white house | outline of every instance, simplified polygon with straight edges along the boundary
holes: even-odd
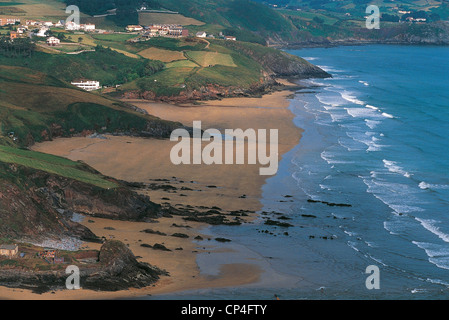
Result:
[[[26,33],[27,29],[26,27],[19,27],[18,29],[17,27],[17,32],[18,34],[22,34]]]
[[[139,25],[128,25],[126,28],[127,31],[129,32],[142,31],[143,29],[143,27]]]
[[[78,30],[80,30],[80,25],[76,23],[71,21],[72,22],[67,22],[65,25],[65,30],[73,31]]]
[[[59,28],[64,27],[65,23],[65,21],[63,20],[59,20],[55,25],[55,27]]]
[[[29,26],[36,26],[40,24],[38,21],[32,20],[26,20],[26,25]]]
[[[101,87],[99,81],[96,81],[84,79],[79,79],[72,81],[71,84],[87,91],[91,91],[100,89]]]
[[[37,34],[36,32],[36,36],[41,37],[47,37],[46,33],[47,33],[48,30],[49,32],[49,28],[47,27],[41,27],[38,32]]]
[[[236,41],[236,37],[232,36],[225,36],[225,39],[228,40],[232,41]]]
[[[54,26],[53,22],[49,21],[46,21],[42,23],[44,26],[49,27],[53,27]]]
[[[203,31],[202,32],[198,32],[196,33],[196,37],[201,38],[205,38],[207,37],[207,33]]]
[[[60,44],[60,40],[58,38],[54,37],[48,37],[46,41],[47,43],[47,45],[51,46],[55,46]]]
[[[87,32],[91,32],[95,31],[96,27],[95,28],[95,24],[84,24],[80,26],[81,29]]]

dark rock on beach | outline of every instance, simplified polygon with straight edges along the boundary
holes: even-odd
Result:
[[[266,220],[264,224],[266,225],[270,225],[282,227],[290,227],[294,226],[290,224],[289,223],[277,221],[269,219],[267,220]]]
[[[319,203],[327,205],[333,207],[352,207],[352,205],[348,204],[334,203],[325,201],[321,201],[317,200],[308,199],[307,202],[312,203]]]
[[[185,238],[189,238],[189,236],[185,234],[181,233],[176,233],[172,234],[172,237]]]
[[[156,244],[153,245],[153,249],[155,250],[168,251],[172,251],[164,246],[164,245],[156,243]]]

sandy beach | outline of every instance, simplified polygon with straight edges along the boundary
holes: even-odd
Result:
[[[181,191],[148,190],[144,191],[156,203],[166,202],[175,207],[192,206],[219,207],[222,211],[247,210],[253,213],[250,219],[256,217],[256,213],[260,208],[261,188],[267,177],[259,175],[260,165],[173,165],[170,159],[170,151],[176,143],[167,140],[127,137],[116,137],[107,135],[103,138],[78,137],[74,138],[63,138],[35,145],[33,150],[57,155],[85,162],[105,175],[123,180],[148,184],[164,179]],[[66,291],[36,295],[24,290],[0,288],[0,299],[103,299],[146,296],[195,289],[238,286],[258,283],[272,271],[255,259],[235,263],[221,264],[216,275],[204,274],[197,265],[197,254],[234,250],[232,246],[223,245],[211,238],[207,231],[208,224],[184,221],[181,216],[170,218],[160,218],[157,223],[143,223],[116,221],[88,217],[82,222],[97,235],[123,241],[140,260],[157,266],[169,272],[170,277],[163,277],[152,287],[109,293],[84,290]],[[193,121],[201,120],[203,130],[210,128],[223,129],[279,129],[279,158],[299,143],[302,131],[293,124],[293,115],[288,108],[291,91],[286,90],[273,93],[260,98],[234,98],[204,102],[200,105],[185,105],[181,106],[138,100],[125,100],[161,118],[181,122],[187,126],[192,126]],[[155,250],[140,245],[161,243],[171,250],[167,252]],[[167,235],[159,235],[140,232],[145,229],[151,229]],[[189,238],[172,237],[174,233],[185,233]],[[84,247],[99,249],[100,245],[88,243]],[[193,240],[200,235],[204,240]]]

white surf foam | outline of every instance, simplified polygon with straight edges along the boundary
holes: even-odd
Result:
[[[371,105],[366,105],[365,107],[370,109],[378,111],[380,109],[376,107]]]
[[[431,219],[423,219],[415,217],[415,218],[424,228],[440,238],[442,240],[445,242],[449,243],[449,235],[441,231],[439,227],[435,225],[441,222]]]
[[[425,251],[427,255],[428,256],[432,258],[438,257],[449,256],[449,248],[436,244],[432,243],[422,242],[412,241],[413,245],[414,244]]]
[[[431,190],[440,189],[449,189],[449,185],[435,184],[431,184],[423,181],[419,183],[419,187],[424,190],[431,189]]]
[[[371,109],[367,108],[345,108],[345,109],[349,115],[350,115],[354,118],[362,117],[365,118],[379,118],[379,116],[376,112]]]
[[[402,175],[405,177],[410,178],[411,176],[411,174],[398,165],[398,163],[394,161],[385,160],[384,158],[383,162],[386,169],[387,168],[390,172],[395,173],[397,173]]]
[[[369,128],[373,130],[374,129],[380,124],[381,124],[381,121],[366,119],[365,118],[365,123]]]
[[[393,115],[383,112],[382,114],[384,117],[392,119],[395,118]]]
[[[326,94],[317,94],[316,97],[319,101],[320,103],[334,107],[336,107],[340,106],[342,101],[337,97],[330,96]]]
[[[344,99],[352,103],[360,105],[365,105],[365,103],[364,102],[360,100],[355,96],[351,93],[347,91],[343,91],[345,92],[340,93],[343,99]]]

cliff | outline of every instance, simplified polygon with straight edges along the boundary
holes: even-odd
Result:
[[[148,197],[139,195],[123,183],[110,178],[118,187],[106,189],[83,182],[42,171],[13,164],[0,164],[2,174],[0,178],[0,237],[32,242],[36,242],[48,239],[58,239],[73,237],[88,241],[100,241],[97,237],[87,228],[71,220],[74,212],[97,217],[134,221],[144,221],[161,216],[163,212],[159,204],[152,203]]]

